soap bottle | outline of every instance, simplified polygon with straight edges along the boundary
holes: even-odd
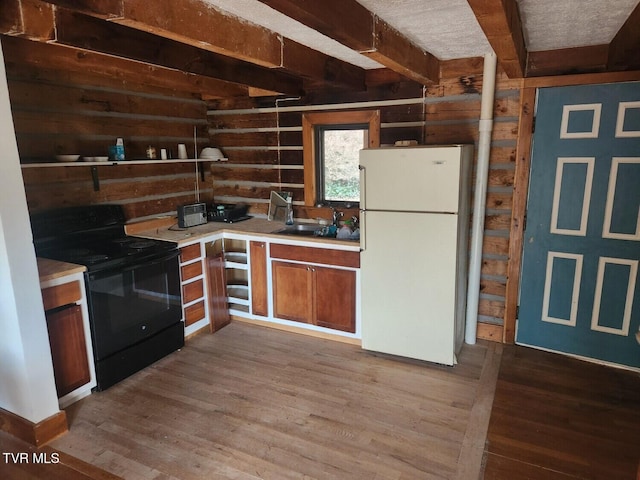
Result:
[[[121,161],[125,160],[125,153],[123,139],[121,138],[117,138],[116,144],[115,155],[115,160],[117,161]]]
[[[285,216],[285,224],[288,225],[292,225],[294,224],[294,220],[292,204],[292,197],[287,197],[286,211]]]

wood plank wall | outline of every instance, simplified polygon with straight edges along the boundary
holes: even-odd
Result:
[[[119,136],[124,137],[128,158],[142,158],[147,144],[171,149],[176,156],[176,143],[186,143],[193,152],[193,128],[197,129],[198,149],[208,145],[220,147],[230,161],[204,164],[205,180],[199,180],[201,199],[208,202],[247,202],[253,215],[266,215],[270,190],[286,189],[293,192],[297,218],[329,218],[331,212],[325,208],[303,207],[302,113],[309,110],[322,111],[341,109],[381,109],[381,144],[392,144],[397,140],[415,139],[424,144],[477,143],[482,81],[482,63],[449,63],[441,84],[425,89],[413,83],[379,84],[358,95],[339,92],[312,92],[302,100],[276,100],[270,97],[202,100],[201,94],[139,83],[125,82],[117,77],[70,72],[56,67],[55,56],[45,55],[48,45],[0,36],[2,41],[17,139],[22,162],[47,161],[60,152],[93,156],[106,154],[108,146]],[[105,203],[123,203],[129,220],[175,212],[176,205],[193,201],[197,175],[193,165],[167,164],[97,166],[100,188],[95,191],[91,169],[87,166],[69,167],[23,168],[23,175],[30,212],[66,206]],[[502,341],[510,223],[518,125],[520,82],[509,81],[501,72],[496,94],[481,283],[479,337]],[[39,61],[13,54],[26,49]],[[345,214],[357,214],[357,209]]]
[[[190,157],[194,157],[194,127],[197,132],[198,150],[208,144],[207,131],[206,104],[198,94],[131,83],[112,77],[65,71],[57,67],[55,55],[42,55],[46,49],[61,48],[21,39],[0,36],[3,45],[12,111],[21,163],[53,162],[57,153],[73,153],[89,156],[105,156],[118,136],[124,139],[127,159],[144,159],[147,145],[155,145],[159,158],[160,148],[167,148],[175,159],[178,143],[186,143]],[[128,219],[175,212],[177,204],[193,202],[197,178],[199,179],[200,199],[212,201],[211,177],[206,163],[204,182],[195,172],[195,164],[168,163],[143,165],[98,166],[99,190],[95,191],[91,168],[87,166],[32,168],[22,168],[29,210],[33,212],[67,206],[108,203],[123,204]],[[48,62],[33,62],[16,54],[23,51],[33,52],[33,58],[49,58]]]
[[[220,202],[247,202],[253,214],[267,214],[270,190],[285,190],[293,192],[295,216],[299,218],[330,218],[330,209],[303,207],[303,189],[302,114],[307,111],[380,109],[381,113],[381,144],[392,144],[397,140],[415,139],[421,144],[473,143],[477,148],[482,82],[481,64],[479,70],[462,69],[464,74],[453,74],[439,85],[424,89],[414,85],[369,88],[368,93],[359,95],[327,94],[313,94],[303,100],[293,99],[276,103],[274,98],[215,100],[209,102],[210,142],[223,150],[229,162],[212,164],[214,196]],[[478,337],[501,342],[505,304],[510,224],[520,103],[520,82],[509,81],[501,72],[498,79],[494,113],[495,119],[491,145],[490,168],[483,252]]]

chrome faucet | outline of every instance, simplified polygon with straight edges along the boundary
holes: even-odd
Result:
[[[343,217],[344,213],[337,210],[333,207],[331,207],[332,211],[332,223],[337,227],[339,226],[339,222],[341,217]]]

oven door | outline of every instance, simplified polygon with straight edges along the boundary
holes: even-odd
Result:
[[[96,359],[100,360],[150,337],[181,320],[181,297],[179,277],[178,250],[160,258],[148,259],[143,262],[115,269],[87,273],[87,284],[93,340]]]

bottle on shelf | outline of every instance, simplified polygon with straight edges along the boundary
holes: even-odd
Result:
[[[154,146],[150,145],[149,145],[146,150],[146,158],[149,159],[156,159],[156,150]]]
[[[118,161],[124,161],[125,159],[125,152],[123,138],[117,138],[115,149],[115,160]]]

